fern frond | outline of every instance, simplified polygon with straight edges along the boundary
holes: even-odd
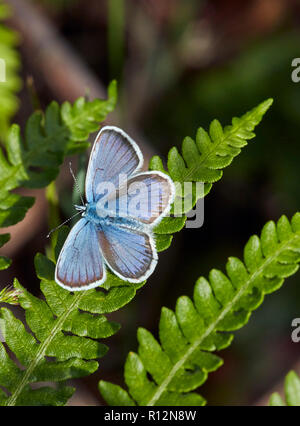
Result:
[[[10,14],[10,8],[0,0],[0,59],[5,63],[5,72],[6,82],[0,82],[0,139],[4,142],[9,127],[10,121],[18,109],[19,103],[16,93],[18,92],[21,86],[21,80],[18,74],[20,66],[20,57],[16,47],[18,45],[19,39],[17,33],[6,27],[4,22]]]
[[[137,335],[139,344],[138,353],[129,353],[125,366],[125,381],[129,389],[129,395],[124,396],[125,391],[116,386],[103,381],[99,383],[100,393],[113,405],[119,405],[124,401],[134,400],[139,405],[202,405],[205,401],[199,394],[192,392],[206,381],[208,373],[215,370],[222,364],[222,360],[213,353],[229,346],[234,336],[229,332],[239,329],[247,323],[251,314],[262,302],[265,295],[276,290],[282,285],[285,278],[293,274],[298,270],[300,259],[300,213],[296,213],[290,223],[285,216],[281,217],[276,225],[272,220],[264,226],[260,237],[252,236],[244,248],[244,261],[231,256],[226,265],[227,274],[215,269],[210,272],[208,280],[201,276],[195,284],[193,300],[186,296],[180,297],[177,301],[175,312],[167,308],[162,309],[159,327],[160,344],[147,329],[140,328]],[[152,377],[150,381],[148,374]]]
[[[103,315],[119,309],[129,302],[144,283],[134,285],[125,282],[109,273],[107,279],[102,288],[73,294],[60,288],[54,281],[55,264],[44,255],[37,255],[35,262],[37,274],[41,281],[41,289],[45,297],[45,301],[33,296],[15,280],[15,288],[22,291],[19,301],[26,313],[27,328],[6,309],[1,310],[1,316],[5,323],[5,335],[6,343],[21,365],[20,369],[11,359],[2,344],[0,351],[0,385],[5,391],[3,396],[0,392],[1,403],[5,405],[36,405],[40,404],[59,405],[66,403],[73,390],[63,384],[56,389],[45,387],[35,389],[31,388],[31,383],[51,381],[57,382],[90,374],[97,369],[98,364],[95,360],[103,355],[108,348],[96,339],[108,337],[119,329],[119,324],[108,322]],[[76,102],[73,107],[69,104],[64,104],[61,109],[54,102],[47,110],[43,121],[40,113],[33,114],[28,124],[25,138],[26,144],[22,143],[18,127],[12,127],[7,151],[9,160],[0,155],[0,166],[5,172],[0,179],[7,194],[12,197],[10,191],[17,185],[36,187],[43,186],[55,177],[57,169],[65,154],[79,150],[86,146],[87,126],[92,126],[92,130],[97,130],[94,120],[95,106],[100,105],[98,119],[111,109],[115,98],[113,85],[108,101],[87,103],[82,99]],[[158,249],[165,249],[171,243],[172,233],[179,231],[184,225],[185,217],[165,218],[156,230],[156,238]],[[168,398],[175,404],[203,404],[203,398],[196,394],[171,393]],[[220,359],[209,353],[209,358],[201,352],[200,356],[207,370],[216,368]],[[66,236],[65,227],[58,235],[55,253],[56,259]],[[126,392],[119,389],[118,393],[124,404],[135,404]],[[141,376],[140,387],[147,393],[147,382]],[[15,206],[11,209],[10,214],[17,214]],[[40,168],[40,173],[36,173],[35,167]],[[33,334],[27,332],[28,327]],[[58,145],[58,139],[62,145]]]
[[[12,360],[6,351],[4,345],[0,343],[0,386],[5,392],[0,391],[0,405],[64,405],[73,393],[74,389],[67,387],[62,382],[68,379],[81,377],[92,373],[98,369],[97,359],[101,357],[107,352],[108,347],[97,340],[109,337],[119,330],[119,324],[107,320],[104,314],[118,310],[135,297],[136,287],[128,285],[121,280],[110,274],[106,282],[106,290],[100,289],[94,289],[82,292],[71,293],[58,286],[54,279],[55,264],[44,255],[38,254],[35,259],[36,272],[41,281],[41,287],[45,300],[33,296],[15,280],[14,284],[15,290],[19,292],[18,301],[25,311],[27,328],[13,314],[9,309],[2,308],[0,312],[1,319],[4,323],[4,332],[5,342],[17,359],[17,364]],[[30,386],[33,382],[61,382],[57,389],[44,386],[34,389]],[[58,244],[62,244],[62,238],[58,238]],[[55,251],[58,256],[60,247]],[[65,234],[64,230],[60,231]]]
[[[19,303],[19,297],[21,294],[21,292],[17,290],[12,287],[4,287],[0,292],[0,303],[4,303],[12,305],[18,305]]]
[[[103,121],[109,112],[113,111],[116,101],[116,83],[112,82],[108,89],[108,100],[96,99],[88,103],[84,98],[80,98],[72,105],[66,101],[61,107],[55,102],[51,103],[46,110],[45,115],[41,112],[34,112],[29,119],[26,126],[25,137],[22,139],[19,125],[13,125],[8,132],[6,147],[6,153],[0,148],[0,227],[12,225],[23,219],[27,211],[32,205],[35,200],[31,197],[22,197],[10,191],[18,187],[40,188],[46,186],[55,179],[65,156],[85,150],[88,145],[87,141],[89,134],[99,129],[99,123]]]
[[[199,199],[205,196],[210,192],[213,183],[221,179],[224,168],[231,164],[235,157],[240,154],[242,148],[246,146],[248,141],[255,137],[253,130],[260,122],[267,111],[273,103],[273,99],[268,99],[256,107],[239,118],[236,117],[232,119],[232,124],[223,128],[218,120],[214,120],[211,124],[208,132],[202,128],[198,129],[195,141],[189,137],[185,138],[182,145],[181,154],[175,146],[169,151],[168,155],[167,170],[164,169],[163,162],[159,156],[154,156],[150,162],[150,170],[158,170],[163,172],[169,174],[173,181],[183,185],[186,181],[194,183],[192,198],[192,207],[194,207]],[[159,251],[163,250],[169,246],[171,242],[171,235],[184,227],[185,219],[185,215],[183,219],[176,217],[166,218],[154,229],[159,243]],[[204,186],[204,190],[200,193],[196,193],[195,182],[202,182]],[[184,193],[177,196],[188,196]],[[183,209],[183,214],[188,212]]]
[[[295,371],[290,371],[287,375],[285,379],[284,388],[285,398],[286,402],[285,403],[278,393],[273,393],[270,399],[269,406],[300,406],[300,378]]]

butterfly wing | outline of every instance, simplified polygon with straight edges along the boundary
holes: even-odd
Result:
[[[97,191],[98,185],[104,182],[110,182],[117,188],[119,184],[119,174],[129,176],[141,168],[143,164],[143,156],[138,146],[127,134],[117,127],[107,126],[102,128],[96,138],[90,157],[85,184],[86,198],[88,202],[98,201]]]
[[[115,204],[117,212],[117,216],[126,217],[137,220],[145,224],[152,226],[156,225],[169,211],[170,207],[174,200],[175,188],[171,179],[165,174],[158,172],[143,172],[135,175],[129,178],[127,182],[115,193],[110,193],[100,201],[103,205],[106,202],[113,206],[113,199],[115,196]]]
[[[93,223],[82,217],[74,226],[71,230],[60,253],[57,263],[55,273],[55,279],[57,283],[67,290],[72,291],[82,290],[96,287],[103,283],[106,277],[103,259],[100,249],[97,229]]]
[[[106,263],[114,273],[122,279],[134,283],[143,281],[149,277],[153,271],[157,263],[157,255],[152,236],[140,230],[114,225],[102,225],[99,234],[99,239],[102,252]]]

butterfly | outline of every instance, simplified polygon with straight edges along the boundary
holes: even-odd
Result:
[[[76,291],[94,288],[104,283],[107,275],[107,268],[124,281],[136,283],[146,280],[153,272],[157,263],[157,253],[153,233],[153,229],[170,210],[171,205],[174,201],[175,187],[168,175],[158,171],[152,171],[142,172],[143,156],[139,147],[123,130],[112,126],[106,126],[101,129],[96,138],[91,152],[85,182],[86,204],[74,207],[80,212],[82,217],[71,230],[62,248],[57,261],[55,272],[55,280],[62,287],[70,291]]]

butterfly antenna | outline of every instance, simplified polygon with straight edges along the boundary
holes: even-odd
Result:
[[[65,224],[71,220],[79,214],[83,212],[79,211],[72,216],[66,220],[58,226],[51,230],[48,234],[46,238],[49,238],[52,233],[57,230]]]
[[[84,202],[83,198],[78,182],[72,169],[72,164],[70,161],[69,164],[70,172],[73,178],[75,185],[76,188],[80,196],[80,200],[81,198],[82,205],[84,205]]]

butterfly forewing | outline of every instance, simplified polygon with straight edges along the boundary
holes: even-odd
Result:
[[[82,217],[75,225],[70,232],[58,258],[56,269],[56,281],[63,287],[69,290],[80,290],[95,287],[101,284],[105,281],[105,270],[103,261],[103,257],[100,251],[99,242],[97,236],[97,232],[94,224]]]
[[[86,198],[88,202],[97,201],[98,198],[99,186],[102,182],[110,182],[117,188],[119,184],[119,175],[129,176],[141,168],[143,163],[143,159],[141,151],[132,139],[122,131],[114,127],[104,127],[98,135],[95,141],[90,157],[86,178],[85,188],[86,192]]]
[[[157,223],[169,210],[174,198],[174,193],[172,181],[167,175],[157,172],[143,172],[131,177],[117,190],[116,194],[112,193],[102,199],[101,203],[107,202],[113,206],[114,197],[118,216],[135,219],[145,224],[153,225]]]
[[[102,226],[98,235],[102,252],[106,263],[114,273],[123,279],[132,282],[139,282],[145,280],[153,271],[157,262],[157,256],[153,241],[151,236],[139,230],[119,226],[111,225],[109,226]]]

